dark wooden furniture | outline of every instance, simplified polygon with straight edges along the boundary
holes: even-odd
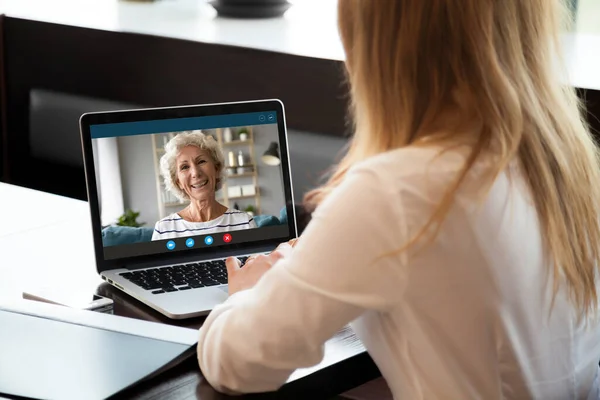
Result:
[[[32,90],[39,89],[144,106],[161,106],[269,98],[281,98],[286,106],[287,125],[291,129],[341,137],[347,133],[346,117],[347,96],[342,63],[338,61],[238,47],[130,33],[105,31],[2,16],[0,20],[0,111],[2,134],[0,157],[0,180],[85,200],[85,182],[82,167],[41,160],[32,155],[30,149],[30,95]],[[600,131],[600,91],[599,79],[589,75],[578,80],[580,95],[585,101],[589,115],[588,120],[594,131]],[[592,36],[587,45],[600,45]],[[79,136],[75,128],[68,135]]]
[[[244,48],[195,42],[129,33],[111,32],[14,18],[3,16],[0,20],[2,71],[2,108],[3,144],[2,148],[3,168],[2,179],[6,182],[85,199],[85,182],[82,168],[71,168],[45,162],[31,156],[29,149],[29,131],[30,93],[34,88],[146,106],[162,106],[270,98],[282,99],[286,107],[287,124],[289,128],[340,136],[345,132],[346,103],[344,99],[343,68],[340,62]]]

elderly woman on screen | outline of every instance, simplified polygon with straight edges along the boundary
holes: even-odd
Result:
[[[178,198],[184,201],[189,201],[189,205],[179,212],[171,214],[157,222],[153,233],[152,240],[157,240],[214,233],[245,229],[255,228],[256,224],[247,213],[227,208],[216,200],[216,193],[221,187],[223,180],[224,159],[221,149],[212,136],[206,135],[199,131],[192,131],[178,134],[165,145],[165,152],[160,161],[160,167],[166,188]]]

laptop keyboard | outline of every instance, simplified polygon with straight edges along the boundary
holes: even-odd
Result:
[[[172,266],[154,268],[123,273],[119,275],[146,290],[150,290],[154,294],[158,294],[177,291],[227,284],[227,276],[225,260],[216,260],[206,262],[185,264]],[[238,257],[243,265],[248,257]]]

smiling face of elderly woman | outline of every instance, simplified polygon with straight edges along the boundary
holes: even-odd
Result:
[[[217,181],[220,172],[217,168],[215,162],[208,151],[192,145],[189,145],[182,148],[176,159],[177,181],[178,187],[188,195],[190,199],[199,201],[206,200],[214,200],[215,196]]]

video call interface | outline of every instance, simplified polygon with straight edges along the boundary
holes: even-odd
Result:
[[[90,127],[105,260],[253,242],[271,239],[286,239],[289,233],[277,118],[277,113],[273,111],[163,120],[94,125]]]

